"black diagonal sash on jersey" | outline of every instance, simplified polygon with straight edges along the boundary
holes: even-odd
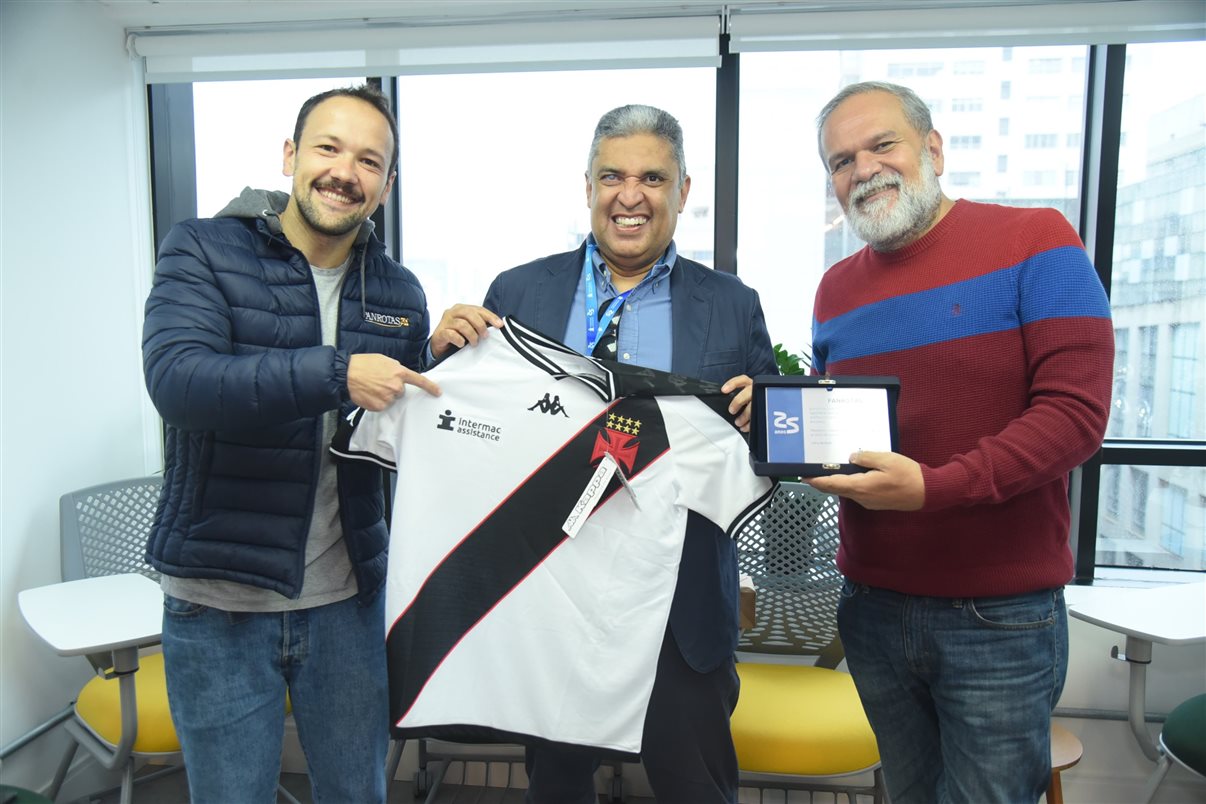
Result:
[[[434,672],[464,636],[567,538],[561,528],[594,471],[598,460],[591,460],[599,440],[609,437],[604,428],[610,414],[641,422],[636,446],[624,439],[625,459],[633,459],[629,477],[636,476],[668,449],[668,441],[659,407],[653,398],[624,398],[609,407],[565,444],[504,500],[431,572],[412,602],[390,629],[386,639],[390,681],[390,713],[395,726],[405,716]],[[620,489],[619,481],[613,478],[603,501]],[[399,734],[418,734],[424,730],[401,730]]]

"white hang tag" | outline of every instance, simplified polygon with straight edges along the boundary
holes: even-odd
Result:
[[[634,489],[629,482],[622,468],[617,466],[616,475],[623,486],[627,491],[635,508],[640,511],[640,506]],[[610,459],[610,453],[606,457]]]
[[[598,502],[608,487],[611,477],[616,473],[618,466],[611,454],[605,454],[561,528],[569,538],[575,537]]]

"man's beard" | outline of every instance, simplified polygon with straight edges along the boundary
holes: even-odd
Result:
[[[322,213],[312,201],[312,194],[318,192],[320,185],[313,185],[309,193],[303,194],[295,193],[298,210],[304,221],[315,231],[326,236],[339,237],[351,232],[362,224],[366,216],[359,210],[333,220],[323,221]],[[329,181],[320,186],[324,188],[334,189],[350,197],[362,202],[364,196],[358,191],[354,190],[339,182]]]
[[[923,150],[918,179],[914,182],[905,182],[899,173],[882,173],[856,188],[847,202],[846,217],[856,235],[870,245],[874,250],[883,252],[892,251],[909,244],[932,224],[940,206],[942,194],[929,150]],[[858,201],[889,187],[898,187],[895,203],[889,198],[873,202],[869,208],[860,208]],[[889,203],[890,209],[882,210]]]

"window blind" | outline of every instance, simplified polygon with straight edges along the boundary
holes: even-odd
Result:
[[[129,31],[130,51],[144,60],[146,83],[170,83],[217,80],[582,69],[719,66],[720,16],[713,16],[448,25],[407,25],[368,20],[288,25],[229,26],[200,30],[180,29]]]
[[[1041,45],[1085,45],[1206,39],[1206,4],[1198,0],[1083,0],[1079,2],[1020,4],[933,3],[923,8],[906,8],[900,3],[862,4],[858,10],[803,10],[765,13],[753,8],[735,8],[730,17],[731,52],[802,50],[840,50]]]

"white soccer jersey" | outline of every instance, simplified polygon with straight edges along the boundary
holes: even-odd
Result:
[[[505,326],[474,347],[462,349],[427,373],[443,390],[439,398],[413,388],[383,413],[356,412],[343,427],[332,449],[343,457],[373,460],[398,471],[386,592],[386,617],[392,721],[400,735],[557,741],[639,753],[644,719],[676,582],[688,509],[704,515],[732,535],[771,498],[772,483],[751,471],[746,442],[727,417],[728,398],[716,386],[648,369],[599,363],[508,319]],[[629,487],[612,478],[597,506],[581,498],[606,455],[621,468]]]

